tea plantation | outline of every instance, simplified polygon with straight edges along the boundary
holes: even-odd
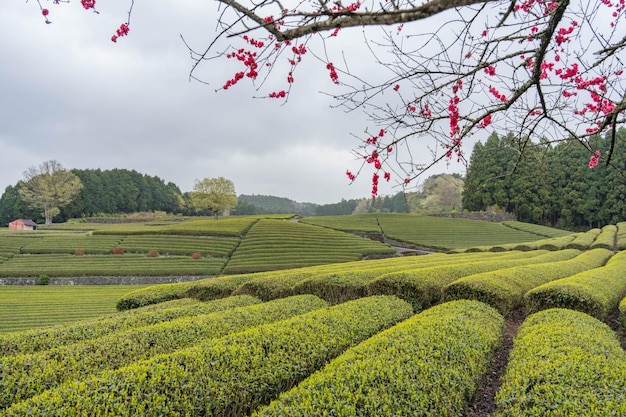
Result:
[[[23,331],[11,331],[4,324],[10,316],[16,321],[27,311],[17,300],[35,298],[40,290],[116,289],[112,286],[0,286],[0,297],[17,288],[0,306],[12,298],[11,310],[0,311],[0,416],[477,416],[626,416],[626,354],[623,349],[626,318],[626,251],[626,222],[576,234],[516,222],[488,223],[400,215],[362,216],[305,219],[295,222],[279,218],[246,218],[193,221],[175,224],[98,226],[88,232],[73,225],[31,235],[0,235],[1,268],[19,258],[56,259],[122,259],[150,261],[172,258],[198,263],[221,258],[224,265],[215,273],[200,274],[194,280],[131,288],[110,302],[107,315]],[[347,232],[372,233],[400,242],[447,250],[424,256],[392,256],[396,251],[383,243],[363,239]],[[71,232],[86,253],[74,254],[62,242]],[[99,253],[98,244],[124,248],[124,254]],[[60,313],[79,301],[70,297],[56,308]],[[47,238],[57,243],[58,252],[44,250]],[[233,246],[227,255],[220,255],[218,243]],[[49,274],[50,278],[70,280],[72,275]],[[77,265],[68,261],[64,273]]]

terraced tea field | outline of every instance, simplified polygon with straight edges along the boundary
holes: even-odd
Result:
[[[57,323],[65,323],[117,312],[115,304],[120,297],[133,289],[143,288],[143,286],[136,286],[121,285],[117,286],[0,286],[0,332],[16,331],[46,326]]]
[[[535,240],[485,243],[487,238],[462,239],[455,253],[344,262],[299,268],[220,276],[189,282],[144,287],[127,293],[117,300],[118,314],[44,329],[0,334],[0,416],[50,415],[131,416],[187,415],[192,416],[460,416],[625,416],[626,354],[622,347],[624,328],[617,327],[616,315],[626,324],[626,280],[622,279],[626,252],[620,252],[626,222],[571,236],[505,227],[540,237]],[[248,234],[272,224],[272,219],[251,225]],[[283,221],[285,232],[298,224]]]

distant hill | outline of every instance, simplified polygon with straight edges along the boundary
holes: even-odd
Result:
[[[302,203],[286,198],[267,195],[238,195],[238,200],[254,206],[264,213],[267,214],[292,214],[290,213],[306,216],[311,216],[316,214],[315,210],[318,205],[314,203]]]

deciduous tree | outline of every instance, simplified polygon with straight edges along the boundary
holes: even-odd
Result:
[[[23,173],[24,179],[19,185],[19,195],[24,201],[34,208],[44,209],[45,225],[51,225],[53,217],[59,213],[59,208],[69,204],[78,194],[83,186],[79,178],[74,174],[64,169],[60,163],[54,160],[43,162],[38,168],[33,166]]]
[[[234,185],[232,181],[222,177],[216,178],[206,178],[202,180],[195,180],[193,191],[190,195],[192,203],[196,210],[202,210],[207,209],[212,213],[217,221],[218,215],[237,206],[237,199]]]

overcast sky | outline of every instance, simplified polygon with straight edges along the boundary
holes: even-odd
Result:
[[[351,134],[361,134],[369,124],[363,115],[330,108],[336,102],[320,92],[334,89],[322,64],[313,60],[300,70],[288,103],[252,98],[256,92],[250,83],[238,85],[228,91],[214,92],[240,68],[225,60],[204,65],[201,73],[211,85],[188,81],[192,62],[180,35],[199,50],[211,40],[216,18],[216,2],[203,0],[166,0],[155,3],[144,0],[135,1],[129,36],[114,43],[109,38],[126,18],[130,0],[112,0],[97,2],[100,15],[82,9],[79,1],[56,5],[52,1],[40,0],[50,11],[51,25],[46,25],[35,1],[10,0],[3,5],[0,15],[0,150],[0,193],[21,179],[24,171],[47,160],[57,160],[67,169],[131,169],[175,183],[183,192],[191,190],[195,179],[225,177],[233,181],[238,194],[264,194],[285,197],[301,202],[334,203],[342,199],[369,197],[370,191],[369,172],[350,186],[345,169],[357,170],[360,164],[350,152],[358,143]],[[381,183],[380,194],[395,194],[399,189]],[[463,166],[444,168],[438,172],[463,172]],[[372,58],[364,55],[360,64],[365,65]]]

